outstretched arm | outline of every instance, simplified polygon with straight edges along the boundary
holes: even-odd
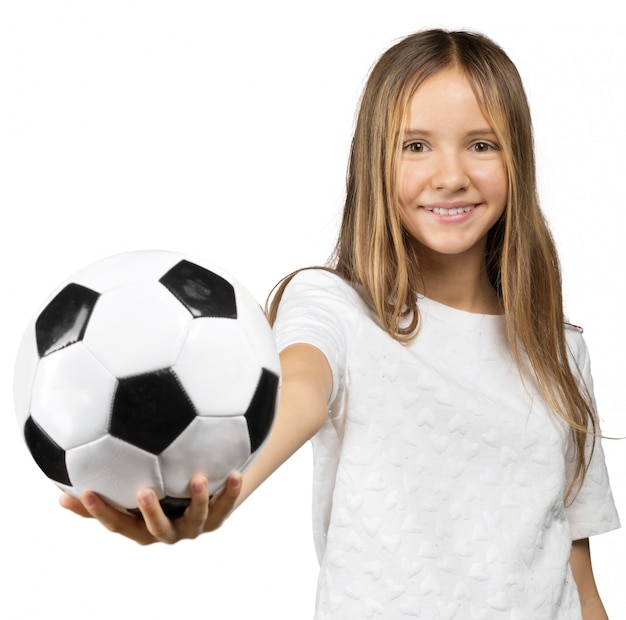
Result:
[[[230,477],[223,493],[209,505],[207,480],[202,476],[195,477],[191,482],[191,503],[183,517],[172,522],[162,511],[154,491],[144,488],[138,494],[138,504],[144,519],[124,514],[112,508],[95,494],[90,492],[83,493],[80,501],[68,495],[61,496],[61,505],[84,517],[92,517],[100,521],[107,529],[124,535],[141,544],[149,544],[155,542],[173,543],[184,538],[195,538],[201,533],[217,529],[234,509],[240,505],[253,491],[320,429],[327,417],[327,403],[332,390],[332,374],[325,356],[316,348],[310,345],[298,344],[287,348],[281,355],[282,386],[279,405],[273,429],[267,445],[257,459],[243,476],[235,473]]]
[[[234,505],[235,509],[266,479],[285,461],[318,432],[326,420],[328,413],[328,403],[332,390],[332,374],[325,356],[316,347],[299,344],[288,347],[281,355],[282,383],[280,401],[274,426],[267,445],[244,476],[242,490]]]
[[[593,574],[589,543],[589,538],[573,541],[570,557],[570,564],[575,581],[577,585],[581,604],[583,620],[608,620],[608,616],[599,595]]]

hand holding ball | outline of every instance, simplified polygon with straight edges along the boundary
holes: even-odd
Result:
[[[189,479],[200,471],[208,477],[210,494],[218,493],[232,470],[245,471],[263,446],[272,426],[279,392],[280,366],[271,329],[259,304],[236,280],[214,267],[204,267],[174,252],[143,251],[117,255],[98,262],[77,273],[55,293],[27,328],[17,358],[14,381],[15,404],[19,423],[32,456],[44,473],[65,491],[77,497],[84,489],[96,492],[118,509],[136,512],[135,494],[142,487],[153,487],[169,517],[180,515],[189,503]]]

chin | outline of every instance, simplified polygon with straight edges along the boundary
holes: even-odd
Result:
[[[485,238],[475,242],[454,242],[450,241],[446,242],[430,240],[427,244],[420,240],[415,243],[418,255],[426,256],[430,255],[433,256],[452,257],[456,256],[461,257],[478,253],[483,257],[485,252]]]

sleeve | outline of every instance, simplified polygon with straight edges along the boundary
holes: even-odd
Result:
[[[279,352],[294,344],[308,344],[316,347],[325,355],[332,372],[333,390],[328,404],[333,402],[345,385],[345,370],[349,327],[355,323],[355,308],[352,297],[354,290],[338,276],[322,269],[308,269],[298,273],[287,286],[280,302],[274,329],[275,338]]]
[[[601,438],[596,436],[594,452],[585,478],[578,494],[570,505],[566,507],[566,515],[570,524],[572,540],[580,539],[610,531],[620,527],[619,517],[615,505],[610,485]],[[582,380],[595,404],[589,354],[587,347],[580,332],[575,333],[576,342],[570,348]],[[587,449],[591,448],[593,437],[588,436]],[[569,473],[573,472],[572,466]]]

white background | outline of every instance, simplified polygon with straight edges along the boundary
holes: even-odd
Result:
[[[368,69],[382,51],[400,36],[424,27],[470,28],[489,34],[509,52],[524,78],[534,114],[542,200],[562,255],[566,309],[571,321],[585,327],[605,434],[626,436],[624,409],[624,291],[626,32],[613,0],[563,3],[536,2],[396,1],[237,2],[39,1],[4,2],[0,9],[0,233],[3,346],[0,355],[0,446],[2,565],[0,615],[10,619],[172,617],[301,619],[312,617],[317,569],[310,534],[310,451],[307,446],[276,474],[218,533],[172,547],[139,547],[57,507],[58,490],[39,472],[19,437],[12,410],[12,365],[21,332],[43,297],[61,280],[89,262],[119,251],[147,248],[176,249],[214,262],[236,275],[261,301],[275,282],[294,268],[323,262],[331,250],[341,209],[345,165],[356,103]],[[621,530],[592,540],[595,571],[602,595],[613,619],[626,614],[626,590],[623,583],[626,535]],[[618,507],[626,520],[626,442],[606,441],[605,450]]]

